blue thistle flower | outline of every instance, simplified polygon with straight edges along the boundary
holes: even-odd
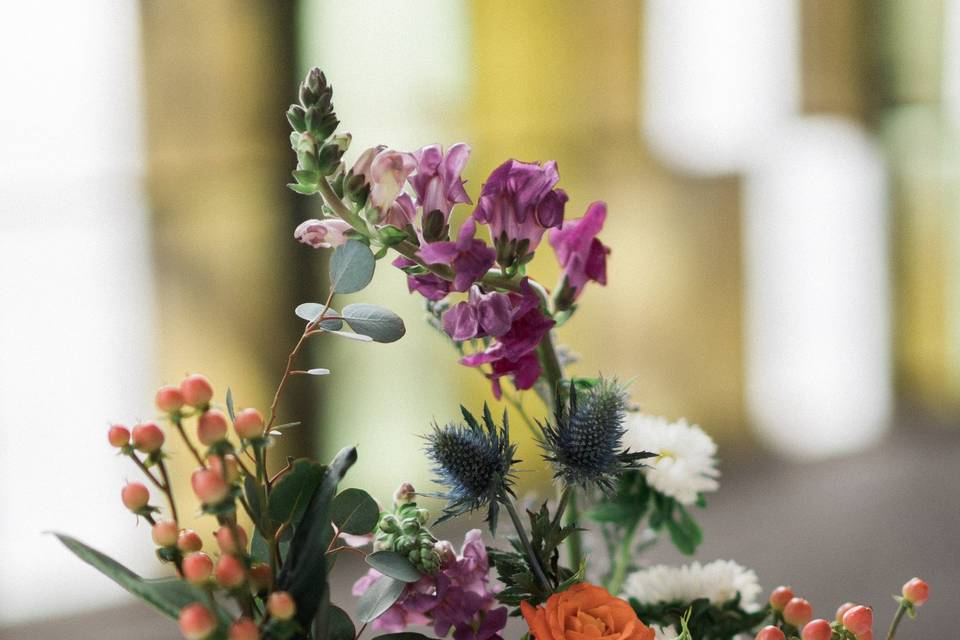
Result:
[[[554,423],[539,424],[541,432],[539,443],[544,452],[544,458],[554,464],[555,476],[568,485],[578,485],[584,488],[595,485],[605,491],[613,491],[617,474],[642,466],[639,461],[656,455],[648,452],[633,452],[622,449],[622,440],[625,430],[623,426],[627,404],[627,393],[617,382],[602,379],[579,398],[574,383],[570,384],[567,402],[558,393]]]
[[[510,442],[507,415],[504,411],[502,427],[498,429],[486,404],[484,404],[483,426],[467,409],[461,406],[465,423],[450,423],[442,427],[435,424],[432,433],[426,436],[427,444],[425,448],[427,456],[434,464],[435,481],[448,489],[445,493],[426,494],[449,501],[437,523],[488,506],[487,518],[491,531],[495,532],[499,510],[499,501],[509,496],[514,496],[512,486],[515,474],[511,466],[520,461],[515,459],[516,445]]]

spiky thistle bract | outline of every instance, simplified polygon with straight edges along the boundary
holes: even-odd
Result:
[[[623,424],[627,407],[627,394],[615,380],[600,379],[593,387],[585,391],[578,391],[572,381],[565,399],[558,389],[554,418],[553,422],[539,423],[540,431],[539,443],[544,452],[544,456],[554,467],[554,476],[568,485],[577,485],[586,489],[593,485],[606,492],[613,491],[618,473],[642,466],[641,460],[657,455],[649,452],[633,452],[623,448],[622,440],[625,432]]]
[[[434,425],[433,432],[427,435],[426,455],[434,465],[435,481],[447,488],[443,493],[425,494],[448,500],[438,523],[465,513],[487,507],[487,521],[493,533],[496,529],[500,501],[514,494],[512,487],[515,475],[512,466],[520,460],[515,459],[516,445],[510,442],[508,418],[504,411],[501,427],[496,426],[488,405],[484,404],[482,424],[462,405],[463,423],[449,423],[444,426]]]

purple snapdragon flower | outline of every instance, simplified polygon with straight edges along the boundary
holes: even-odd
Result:
[[[447,296],[450,292],[452,283],[432,273],[426,273],[422,274],[407,274],[408,289],[410,293],[417,292],[427,299],[435,302],[440,300]],[[416,266],[417,263],[403,256],[399,256],[391,264],[400,269],[405,269]]]
[[[602,229],[607,213],[606,204],[602,202],[595,202],[590,205],[582,218],[567,222],[562,229],[551,229],[549,240],[564,271],[564,290],[560,296],[568,304],[573,302],[580,294],[587,281],[595,281],[602,285],[606,285],[606,258],[611,250],[596,237]]]
[[[445,312],[442,319],[444,330],[454,340],[463,341],[479,337],[491,336],[495,337],[503,335],[510,329],[514,314],[513,304],[507,294],[497,292],[483,293],[477,284],[470,288],[468,301],[461,302]]]
[[[484,184],[473,217],[479,222],[489,225],[491,237],[497,248],[497,259],[502,266],[509,266],[516,261],[523,263],[537,247],[545,231],[562,225],[565,205],[568,198],[563,190],[554,188],[559,179],[556,162],[551,160],[543,165],[508,160],[493,171]]]
[[[452,291],[467,291],[473,283],[483,277],[493,265],[496,257],[494,250],[481,240],[475,239],[476,225],[472,219],[468,219],[461,227],[456,241],[441,241],[422,244],[418,254],[426,264],[442,264],[451,267],[455,273]]]
[[[346,234],[351,228],[350,224],[340,219],[309,219],[297,226],[294,232],[294,236],[297,240],[314,248],[332,248],[346,243],[347,239]]]
[[[363,175],[366,181],[370,186],[370,202],[383,214],[388,212],[400,194],[409,176],[417,168],[417,162],[414,156],[410,153],[393,150],[380,145],[365,150],[357,160],[351,171],[353,175]]]
[[[436,210],[442,211],[444,223],[448,222],[453,206],[459,203],[472,203],[465,189],[461,175],[469,158],[471,148],[463,143],[457,143],[450,147],[445,155],[440,145],[426,146],[412,153],[417,162],[416,173],[408,179],[416,194],[418,205],[422,208],[424,215]]]

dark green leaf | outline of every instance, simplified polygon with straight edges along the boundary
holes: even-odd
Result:
[[[226,405],[228,412],[231,421],[235,422],[235,415],[234,402],[231,388],[228,387],[226,393]]]
[[[317,639],[322,638],[326,640],[354,640],[356,633],[355,627],[349,615],[342,609],[332,605],[329,609],[327,619],[327,630],[326,634],[316,634]]]
[[[398,340],[405,334],[405,327],[403,321],[398,315],[386,308],[374,304],[356,303],[345,306],[341,315],[355,332],[368,336],[377,342],[388,343]]]
[[[361,290],[368,285],[372,279],[375,268],[375,260],[373,254],[368,246],[356,240],[348,240],[346,243],[336,248],[330,261],[330,283],[336,293],[353,293]]]
[[[331,307],[327,307],[318,303],[302,303],[295,308],[295,314],[308,322],[312,322],[322,315],[326,316],[339,316],[337,310]],[[340,330],[343,325],[343,321],[335,318],[321,321],[318,326],[325,330],[333,331]]]
[[[323,479],[324,470],[323,466],[307,459],[303,458],[294,462],[293,468],[276,483],[271,492],[269,499],[267,512],[271,520],[278,524],[288,521],[298,522],[315,491]]]
[[[299,194],[304,195],[313,195],[317,190],[315,186],[307,186],[294,183],[291,183],[286,186],[292,190]]]
[[[334,500],[331,507],[331,520],[337,527],[340,532],[356,535],[364,535],[370,533],[376,527],[380,514],[380,510],[375,500],[365,491],[355,488],[351,488],[339,493]]]
[[[420,573],[406,557],[397,552],[388,550],[382,550],[370,554],[366,556],[366,563],[384,575],[397,580],[408,583],[416,582],[422,577]]]
[[[386,611],[397,601],[404,590],[407,583],[385,576],[375,581],[359,598],[357,608],[357,615],[359,620],[364,623],[372,622]]]
[[[244,476],[244,493],[254,521],[259,527],[262,517],[261,492],[262,488],[257,482],[255,478],[248,476]]]

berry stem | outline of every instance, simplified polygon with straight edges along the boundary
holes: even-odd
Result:
[[[891,623],[891,625],[886,636],[886,640],[893,640],[897,629],[904,615],[907,611],[909,606],[904,598],[899,601],[899,606]]]
[[[201,467],[205,467],[206,466],[199,452],[190,440],[185,431],[182,424],[182,420],[180,416],[176,416],[173,420],[175,426],[184,442],[187,446],[193,456]]]
[[[524,526],[510,496],[503,496],[500,501],[506,509],[513,523],[521,543],[526,550],[529,558],[530,565],[541,584],[546,591],[551,592],[553,587],[548,580],[542,568],[539,560],[533,548]]]
[[[163,480],[163,485],[162,490],[166,495],[170,510],[172,519],[175,523],[179,523],[179,520],[174,498],[172,486],[167,468],[162,458],[158,458],[158,464]]]
[[[129,451],[129,456],[140,469],[143,473],[159,490],[164,491],[164,486],[154,475],[139,458],[133,451]]]

